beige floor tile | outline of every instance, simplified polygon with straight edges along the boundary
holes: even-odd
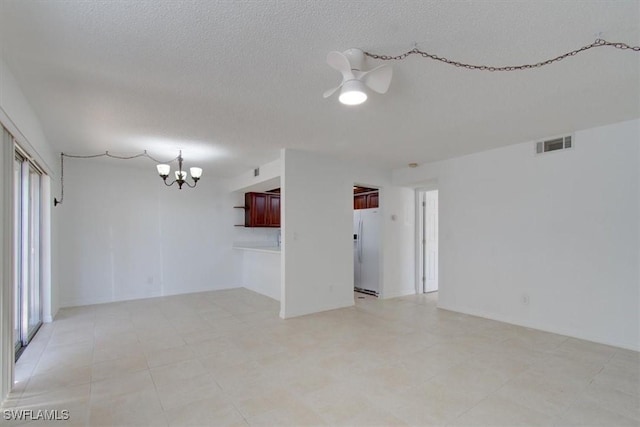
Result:
[[[103,362],[94,363],[91,367],[91,380],[96,381],[128,374],[149,369],[145,356],[136,355],[119,359],[108,360]]]
[[[447,425],[454,426],[502,426],[506,427],[525,426],[539,427],[542,426],[553,426],[553,416],[517,404],[513,402],[503,398],[495,396],[490,396],[473,407]]]
[[[112,344],[96,347],[93,353],[92,363],[96,363],[136,356],[144,356],[144,353],[142,349],[139,345],[124,345],[116,343],[112,343]]]
[[[91,370],[90,366],[82,366],[77,368],[69,368],[62,370],[52,370],[45,373],[32,376],[25,389],[24,394],[33,395],[40,393],[48,393],[60,389],[91,382]]]
[[[92,402],[99,402],[125,394],[147,391],[151,390],[155,392],[155,385],[148,370],[144,370],[126,375],[97,381],[91,383],[91,398]]]
[[[640,398],[638,395],[628,394],[616,389],[612,389],[597,383],[593,382],[583,391],[579,397],[579,401],[597,405],[611,412],[617,413],[626,417],[636,420],[640,426]]]
[[[182,335],[182,339],[189,345],[201,343],[208,341],[221,339],[224,335],[218,331],[214,331],[210,329],[205,329],[207,330],[203,330],[188,332]]]
[[[170,296],[60,310],[55,322],[43,326],[16,366],[17,385],[3,408],[70,409],[73,420],[63,425],[262,425],[277,426],[332,425],[336,426],[443,425],[640,425],[640,357],[638,353],[435,308],[438,295],[417,295],[387,300],[372,298],[358,299],[353,307],[285,320],[278,319],[278,302],[244,289],[229,290]]]
[[[397,408],[393,408],[391,411],[396,417],[404,422],[408,425],[417,426],[445,426],[452,420],[453,420],[458,410],[448,410],[445,408],[438,405],[425,404],[421,402],[417,403],[409,401],[403,405]]]
[[[212,399],[200,400],[179,408],[166,411],[165,416],[170,426],[248,426],[247,422],[232,404],[222,397],[217,397]]]
[[[104,331],[99,333],[96,331],[94,340],[95,348],[99,349],[109,347],[120,346],[124,347],[129,346],[138,346],[140,343],[137,335],[134,330],[127,329],[122,331],[112,331],[114,330]]]
[[[586,361],[582,359],[574,359],[563,355],[553,354],[539,360],[531,365],[530,371],[540,375],[557,378],[560,380],[576,383],[576,386],[581,387],[585,386],[592,379],[603,369],[604,365],[601,363]]]
[[[320,426],[329,425],[321,416],[307,406],[301,403],[295,403],[283,409],[279,408],[261,414],[254,417],[250,417],[246,419],[249,425],[254,426]]]
[[[638,421],[610,411],[593,402],[578,401],[570,406],[564,414],[559,418],[556,424],[563,426],[597,426],[608,427],[615,426],[617,427],[630,426],[638,427]]]
[[[294,394],[284,389],[274,389],[264,391],[261,394],[249,396],[240,396],[233,400],[233,404],[245,418],[255,417],[275,409],[284,410],[300,403]]]
[[[373,405],[365,398],[356,396],[352,396],[347,399],[339,398],[330,402],[324,401],[320,402],[312,400],[305,400],[308,406],[321,416],[329,425],[339,426],[340,425],[351,425],[353,420],[361,414],[375,409]]]
[[[467,390],[463,388],[457,388],[450,384],[428,382],[420,386],[410,389],[402,393],[398,404],[393,405],[389,409],[396,416],[411,424],[420,425],[425,420],[439,424],[451,421],[486,397],[488,393],[475,390]]]
[[[426,384],[429,385],[435,385],[448,390],[464,391],[465,395],[471,397],[475,400],[484,397],[497,390],[509,379],[506,375],[501,375],[497,370],[479,366],[471,361],[467,361],[450,368],[430,379]]]
[[[54,331],[48,342],[49,347],[72,344],[85,343],[93,344],[94,338],[94,326],[75,330],[63,331]]]
[[[14,382],[27,382],[32,375],[38,362],[29,362],[21,359],[15,364],[14,371]]]
[[[353,419],[349,421],[349,425],[367,427],[392,427],[409,426],[406,422],[399,418],[378,408],[370,408],[369,410],[358,413]]]
[[[37,392],[33,394],[24,392],[16,407],[26,409],[69,409],[72,407],[77,407],[88,406],[90,393],[90,383],[62,388],[58,388],[52,391],[44,392]]]
[[[90,409],[90,425],[95,426],[146,426],[167,425],[161,405],[154,388],[148,388],[142,390],[127,392],[99,399],[95,399],[92,397]]]
[[[199,358],[201,362],[207,371],[223,376],[236,375],[238,369],[242,371],[242,368],[235,368],[241,365],[252,363],[252,366],[257,366],[256,362],[252,362],[247,354],[239,350],[232,347],[226,347],[223,351],[207,356]]]
[[[533,372],[526,372],[509,381],[495,393],[496,396],[510,400],[520,405],[555,416],[559,415],[564,412],[571,402],[575,400],[580,392],[586,387],[583,379],[576,380],[557,377],[544,376]]]
[[[189,348],[199,357],[203,357],[212,356],[221,353],[227,353],[233,351],[239,351],[239,349],[226,338],[221,336],[214,338],[214,339],[188,344]]]
[[[575,338],[568,338],[551,353],[563,355],[567,355],[578,360],[595,363],[605,363],[613,357],[617,350],[617,348],[605,345],[577,339]]]
[[[34,371],[34,375],[42,374],[52,370],[58,370],[70,368],[77,368],[83,366],[87,366],[91,364],[93,360],[94,349],[92,344],[81,343],[83,344],[73,344],[48,348],[46,350],[39,359]],[[21,356],[20,360],[23,360]]]
[[[193,359],[197,357],[195,353],[187,344],[183,346],[166,349],[162,351],[151,352],[146,354],[146,359],[149,367],[154,368],[166,365],[189,360]]]
[[[192,359],[150,369],[150,372],[154,382],[157,387],[166,387],[175,382],[178,383],[184,380],[196,378],[205,374],[206,370],[202,363],[197,359]]]
[[[162,405],[165,410],[171,410],[179,408],[200,400],[205,400],[222,397],[224,394],[221,388],[211,374],[205,374],[197,377],[171,381],[171,382],[164,385],[158,385],[156,389]]]
[[[149,354],[154,352],[158,352],[164,350],[179,347],[186,345],[185,341],[180,337],[173,335],[167,336],[157,336],[152,339],[148,335],[144,341],[139,337],[141,340],[140,347],[145,354]]]
[[[632,394],[640,398],[640,372],[637,370],[627,368],[612,364],[608,364],[594,377],[593,381],[599,384],[631,394]]]

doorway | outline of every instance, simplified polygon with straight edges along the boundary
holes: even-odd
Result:
[[[377,298],[381,294],[380,275],[381,213],[379,207],[379,189],[367,186],[353,185],[353,216],[354,226],[353,231],[354,253],[354,291],[360,294],[367,294]]]
[[[16,361],[42,324],[43,317],[42,302],[41,248],[42,202],[42,170],[24,154],[20,150],[16,150],[14,161],[14,257],[15,262],[14,275],[14,315],[13,324],[15,355]]]
[[[426,293],[437,292],[439,288],[438,271],[439,256],[438,215],[438,201],[439,197],[438,190],[432,190],[428,191],[421,191],[419,196],[420,204],[420,251],[421,292]]]

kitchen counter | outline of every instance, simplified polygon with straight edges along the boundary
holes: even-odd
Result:
[[[281,247],[277,246],[263,246],[247,244],[237,244],[233,246],[234,249],[250,251],[270,253],[274,253],[281,254]]]

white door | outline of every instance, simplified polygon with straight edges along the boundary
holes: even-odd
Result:
[[[424,251],[425,257],[423,261],[424,269],[424,292],[433,292],[438,290],[438,190],[425,192],[424,217],[425,221],[424,228],[424,237],[425,247]]]

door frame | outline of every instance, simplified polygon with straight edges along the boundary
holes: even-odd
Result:
[[[372,188],[378,191],[378,207],[374,209],[378,209],[380,213],[381,219],[379,227],[378,244],[379,251],[378,280],[378,293],[377,298],[382,299],[384,298],[384,269],[383,264],[384,241],[383,237],[384,233],[384,224],[382,220],[384,217],[383,212],[384,214],[384,187],[379,185],[368,184],[358,181],[354,181],[353,186]],[[352,191],[351,203],[352,209],[350,211],[353,219],[353,214],[357,211],[353,205],[354,201],[354,195]],[[352,287],[355,288],[355,279]],[[355,262],[353,269],[355,272]]]

